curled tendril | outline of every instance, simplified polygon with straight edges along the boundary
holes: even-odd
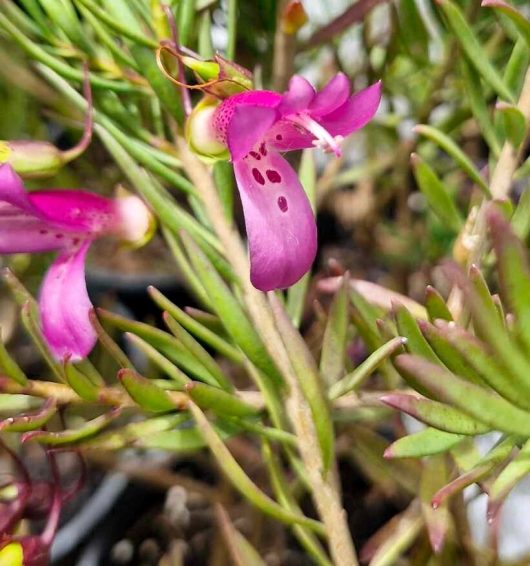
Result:
[[[234,84],[245,90],[249,90],[247,86],[233,79],[227,78],[218,78],[195,85],[190,85],[185,82],[174,77],[168,70],[165,65],[163,58],[163,53],[168,53],[178,60],[182,65],[182,56],[179,51],[166,43],[161,43],[156,53],[157,64],[162,73],[172,82],[179,87],[191,90],[199,90],[207,92],[212,95],[217,96],[214,92],[209,91],[209,88],[225,83],[229,83]],[[194,74],[197,80],[202,80],[198,74],[194,70]]]

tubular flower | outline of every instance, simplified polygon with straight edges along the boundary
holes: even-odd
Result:
[[[318,147],[341,156],[340,144],[344,137],[361,128],[374,116],[380,102],[381,86],[379,82],[351,96],[349,82],[344,74],[338,73],[320,92],[316,92],[312,85],[300,76],[294,76],[290,81],[288,90],[283,94],[270,91],[247,91],[228,97],[217,106],[212,117],[216,141],[227,147],[232,161],[244,211],[251,262],[251,281],[256,288],[265,291],[287,287],[298,281],[310,268],[316,254],[317,244],[316,224],[310,204],[296,173],[279,153],[303,148]]]
[[[58,255],[46,274],[40,293],[39,303],[43,333],[54,356],[61,360],[69,356],[73,362],[87,356],[97,339],[89,319],[89,312],[92,306],[87,293],[84,267],[86,255],[92,241],[102,236],[112,234],[128,242],[141,242],[153,229],[152,215],[138,197],[131,195],[115,199],[109,199],[83,190],[50,190],[27,193],[21,180],[9,164],[0,165],[0,254],[26,253],[58,251]]]

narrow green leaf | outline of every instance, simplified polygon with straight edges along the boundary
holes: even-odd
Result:
[[[449,321],[453,321],[453,317],[440,293],[436,289],[429,285],[426,288],[426,299],[425,304],[429,319],[432,322],[438,319]]]
[[[515,148],[519,147],[526,135],[526,119],[522,111],[514,105],[508,104],[500,101],[496,106],[496,111],[501,115],[503,128],[506,140],[510,142]]]
[[[495,513],[513,488],[525,477],[530,473],[530,440],[527,440],[522,446],[519,452],[511,462],[503,469],[495,480],[491,485],[489,491],[489,511]]]
[[[475,436],[489,431],[491,428],[481,422],[479,422],[466,414],[448,405],[415,395],[400,393],[392,393],[381,396],[381,401],[388,405],[406,413],[427,425],[433,428],[454,434]]]
[[[135,334],[127,332],[125,335],[127,339],[145,354],[151,362],[155,364],[158,368],[169,376],[175,383],[179,390],[184,390],[187,384],[191,383],[191,379],[175,365],[164,356],[155,348]]]
[[[5,345],[1,337],[1,328],[0,331],[0,371],[5,375],[9,377],[18,384],[23,386],[27,384],[27,378],[23,371],[13,358],[11,356],[7,350]]]
[[[528,263],[526,250],[510,229],[510,225],[498,212],[492,209],[488,215],[488,223],[496,253],[502,292],[515,318],[516,330],[527,352],[530,348],[530,269]]]
[[[49,349],[46,341],[42,333],[38,309],[33,300],[25,303],[21,310],[21,320],[26,330],[48,366],[59,381],[64,381],[64,377],[61,370],[60,365],[54,358]]]
[[[414,131],[430,140],[449,154],[458,164],[462,169],[479,187],[487,197],[491,198],[491,194],[488,185],[471,160],[467,156],[450,137],[439,129],[426,125],[421,124],[414,127]]]
[[[133,369],[133,365],[127,356],[116,342],[101,324],[95,311],[91,311],[89,314],[90,321],[98,337],[99,342],[114,361],[122,368],[128,368]],[[103,311],[98,311],[100,315],[104,315]]]
[[[418,357],[409,355],[399,355],[394,362],[400,372],[408,375],[412,374],[436,399],[452,405],[481,422],[499,430],[513,434],[530,435],[530,413],[520,409],[496,394],[474,384],[468,382],[456,376],[446,369]]]
[[[227,19],[227,24],[228,38],[226,52],[226,57],[230,60],[234,60],[236,55],[237,27],[238,29],[237,14],[237,0],[228,0]]]
[[[409,548],[424,528],[424,521],[417,500],[414,500],[405,511],[395,516],[392,520],[388,522],[366,543],[361,556],[364,563],[370,561],[370,566],[393,566],[399,563],[400,558]],[[373,551],[372,546],[377,547]]]
[[[118,372],[118,377],[122,385],[134,402],[138,404],[141,408],[151,412],[167,412],[177,409],[175,402],[166,391],[158,387],[151,381],[143,377],[131,369],[123,369]]]
[[[507,333],[503,324],[499,321],[498,312],[493,302],[493,310],[489,304],[486,296],[475,291],[462,272],[452,264],[444,264],[444,271],[463,291],[472,314],[475,332],[480,333],[491,349],[498,364],[505,369],[504,375],[500,375],[500,384],[505,383],[507,390],[519,390],[519,396],[520,400],[517,404],[523,403],[527,404],[530,400],[530,363],[524,354],[518,347]],[[473,268],[470,275],[473,276]]]
[[[235,395],[211,386],[198,382],[192,382],[186,386],[186,391],[190,398],[203,410],[211,409],[215,413],[221,416],[238,417],[248,417],[258,415],[260,410],[240,399]]]
[[[449,25],[467,58],[470,64],[474,66],[477,71],[482,77],[501,97],[510,102],[514,102],[512,94],[507,88],[494,66],[490,62],[483,48],[476,37],[472,29],[467,22],[461,10],[456,4],[449,0],[439,0],[438,3],[445,15]]]
[[[488,145],[492,151],[494,156],[498,157],[501,150],[501,144],[494,126],[481,84],[480,77],[473,67],[464,59],[461,62],[461,71],[464,82],[464,87],[474,116]]]
[[[398,440],[391,444],[384,453],[384,458],[416,458],[446,452],[461,442],[466,436],[449,433],[432,428],[427,428],[419,432],[409,435]]]
[[[530,409],[529,401],[522,396],[516,382],[512,380],[499,362],[496,356],[491,354],[481,342],[473,335],[461,328],[456,327],[437,321],[436,325],[441,339],[449,343],[459,354],[464,366],[472,367],[472,371],[462,376],[472,381],[480,382],[473,378],[473,374],[477,375],[494,390],[514,404],[526,409]]]
[[[130,320],[100,308],[98,311],[103,320],[115,327],[123,331],[135,334],[146,341],[163,355],[185,371],[201,380],[208,371],[195,356],[188,351],[181,342],[168,333],[144,323]],[[215,378],[210,375],[210,379],[215,383]]]
[[[239,304],[224,281],[213,267],[211,263],[202,251],[189,237],[185,236],[183,239],[192,263],[210,297],[216,313],[222,321],[227,331],[234,341],[255,365],[263,371],[265,375],[277,383],[281,383],[283,379],[267,352],[260,338]]]
[[[267,566],[261,558],[256,550],[244,536],[234,527],[226,510],[219,503],[216,507],[216,513],[221,526],[221,530],[232,559],[235,566]]]
[[[48,25],[56,26],[62,30],[71,41],[74,46],[81,49],[88,54],[93,54],[94,50],[91,44],[83,30],[74,8],[70,0],[38,0],[48,15]]]
[[[118,417],[121,413],[120,409],[116,408],[104,414],[84,423],[83,425],[76,429],[69,429],[59,432],[37,431],[31,431],[23,434],[21,441],[23,442],[34,440],[41,444],[53,446],[61,446],[67,444],[77,444],[88,438],[97,434]]]
[[[82,84],[84,77],[84,72],[80,69],[73,68],[62,60],[55,57],[27,37],[0,12],[0,29],[4,29],[27,53],[30,57],[48,67],[59,75],[78,84]],[[137,92],[140,87],[123,82],[101,78],[93,73],[89,73],[89,79],[92,87],[96,88],[109,89],[115,92]]]
[[[416,180],[421,191],[425,197],[429,206],[432,210],[444,224],[456,233],[459,232],[463,224],[463,218],[457,209],[453,199],[449,194],[447,189],[431,167],[416,154],[412,154],[411,159]]]
[[[93,402],[97,400],[99,395],[99,388],[79,369],[72,363],[68,361],[65,361],[63,366],[66,381],[79,397],[88,402]]]
[[[441,363],[440,360],[421,332],[417,322],[407,308],[400,304],[394,304],[394,312],[398,333],[406,339],[405,348],[411,353],[425,358],[435,363]]]
[[[203,347],[166,311],[163,314],[164,321],[171,332],[183,345],[202,365],[208,371],[208,377],[213,376],[214,380],[210,385],[218,386],[227,391],[234,391],[234,386],[227,378],[217,363]],[[204,379],[208,382],[212,381]]]
[[[182,125],[185,117],[179,93],[175,90],[174,85],[161,73],[156,61],[155,52],[152,47],[147,47],[143,45],[131,45],[130,52],[142,74],[147,80],[164,107],[178,123]]]
[[[212,43],[211,20],[211,15],[209,10],[204,10],[200,16],[198,36],[198,53],[204,60],[211,59],[214,55],[214,48]]]
[[[200,431],[195,427],[185,426],[172,430],[157,432],[151,435],[147,435],[140,439],[135,445],[139,447],[166,451],[175,454],[190,453],[208,447]],[[220,424],[212,424],[212,426],[221,439],[225,440],[237,434],[238,430],[233,424],[229,426],[224,423]]]
[[[293,513],[272,500],[255,485],[236,461],[228,450],[216,431],[208,421],[203,412],[194,404],[190,402],[190,409],[199,429],[221,469],[227,478],[240,493],[263,512],[280,522],[287,524],[301,524],[320,534],[325,534],[321,523],[297,513]]]
[[[526,42],[528,48],[530,48],[530,23],[516,8],[501,0],[483,0],[481,5],[484,7],[490,7],[499,12],[507,16],[515,25]]]
[[[233,168],[232,164],[226,161],[217,161],[213,167],[213,175],[214,181],[219,193],[220,198],[226,218],[231,224],[233,220],[233,214],[234,192],[235,188]]]
[[[520,240],[525,240],[530,232],[530,186],[523,191],[520,197],[518,204],[511,219],[511,223],[513,231]]]
[[[279,428],[266,426],[253,420],[238,418],[230,418],[228,422],[233,422],[236,427],[242,431],[246,431],[255,434],[264,439],[280,443],[290,448],[298,448],[298,440],[295,435]]]
[[[439,326],[432,325],[424,321],[419,321],[418,323],[424,336],[442,363],[452,372],[463,377],[472,382],[478,384],[483,385],[484,381],[475,367],[468,362],[459,349],[455,347],[452,341],[448,340],[446,336]],[[477,348],[481,347],[477,342]]]
[[[503,79],[509,89],[519,96],[523,86],[526,70],[530,62],[530,51],[527,43],[524,38],[520,38],[516,43],[513,49],[505,68]]]
[[[155,288],[150,285],[148,291],[152,299],[161,309],[166,311],[186,329],[214,349],[220,354],[237,363],[242,363],[244,357],[240,350],[234,347],[212,330],[188,314],[173,303]]]
[[[0,431],[5,432],[26,432],[41,428],[57,413],[57,407],[54,399],[47,399],[36,412],[18,414],[15,416],[6,418],[0,420]]]
[[[191,47],[190,42],[190,35],[194,28],[195,12],[195,6],[196,0],[180,0],[178,4],[178,26],[179,40],[180,44],[187,47]]]
[[[469,470],[444,486],[433,495],[432,500],[433,507],[436,508],[449,497],[462,491],[471,484],[480,482],[484,478],[490,475],[497,466],[507,459],[514,447],[516,441],[512,438],[504,439],[495,446],[474,466]]]
[[[135,443],[145,438],[151,438],[157,434],[173,429],[182,424],[190,419],[189,414],[185,413],[180,413],[153,417],[137,422],[133,422],[122,427],[106,432],[100,433],[97,437],[89,439],[82,444],[83,449],[102,450],[111,450],[115,451]]]
[[[322,455],[324,471],[328,471],[334,459],[334,431],[328,402],[323,389],[322,379],[319,373],[314,359],[301,335],[293,325],[287,313],[275,294],[271,292],[268,295],[277,328],[284,343],[300,387],[311,411]]]
[[[78,9],[84,20],[88,22],[93,29],[101,43],[105,46],[117,62],[133,69],[138,72],[140,71],[137,66],[136,62],[132,59],[114,39],[107,30],[107,29],[88,9],[79,4]]]
[[[419,11],[415,0],[400,0],[398,5],[399,19],[399,33],[404,44],[406,51],[414,58],[419,61],[426,63],[428,62],[429,40],[429,35]]]
[[[274,453],[269,443],[265,441],[262,445],[262,450],[263,458],[267,466],[271,483],[276,497],[282,506],[294,513],[301,514],[302,512],[296,501],[283,473],[280,463]],[[332,566],[320,542],[314,534],[306,527],[299,525],[293,525],[293,532],[301,544],[312,558],[317,565],[322,566]]]
[[[78,3],[90,10],[92,14],[120,36],[129,39],[137,44],[156,49],[158,48],[158,42],[154,39],[145,35],[141,30],[136,20],[128,8],[126,3],[122,3],[118,6],[119,0],[113,0],[110,2],[106,3],[106,10],[99,6],[92,0],[74,0]]]
[[[398,350],[406,343],[406,339],[401,337],[396,337],[376,350],[353,371],[337,382],[329,389],[329,399],[334,400],[360,387],[365,381],[381,364]]]
[[[452,526],[452,519],[448,506],[442,502],[435,510],[431,503],[431,499],[440,487],[442,487],[449,477],[445,455],[437,455],[425,460],[421,478],[420,488],[419,492],[422,512],[426,525],[430,543],[435,554],[439,554],[442,550],[449,532]]]
[[[343,376],[345,369],[345,360],[347,344],[347,336],[349,316],[349,276],[344,276],[339,291],[335,295],[331,304],[327,321],[324,333],[320,361],[320,372],[326,385],[329,387],[336,383]]]

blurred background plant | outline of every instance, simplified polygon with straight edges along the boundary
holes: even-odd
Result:
[[[100,341],[88,361],[55,363],[42,340],[34,297],[50,257],[21,255],[6,257],[0,306],[1,430],[5,459],[19,482],[3,482],[2,514],[24,502],[28,484],[37,493],[48,468],[43,454],[56,454],[60,473],[48,477],[38,514],[16,511],[18,534],[42,532],[40,521],[72,484],[77,497],[62,497],[62,521],[51,552],[54,564],[356,564],[529,564],[528,523],[519,513],[527,498],[523,480],[529,471],[530,399],[528,234],[530,229],[527,138],[530,113],[530,16],[526,2],[425,0],[335,2],[155,0],[0,0],[0,138],[46,140],[64,150],[76,145],[88,107],[82,94],[83,64],[88,63],[94,102],[95,138],[83,156],[56,171],[53,178],[31,180],[28,187],[83,187],[107,195],[119,183],[140,194],[155,212],[161,229],[141,250],[124,249],[112,241],[98,241],[89,258],[86,281],[99,313],[92,318]],[[295,71],[321,86],[339,70],[348,74],[356,91],[382,78],[384,98],[376,120],[346,141],[341,159],[309,150],[293,161],[318,216],[319,252],[313,273],[285,292],[262,294],[251,287],[240,235],[241,213],[229,163],[204,164],[191,154],[182,138],[187,100],[157,67],[156,52],[161,40],[211,59],[216,51],[252,71],[255,87],[283,90]],[[78,481],[80,452],[90,468],[83,490]],[[12,546],[4,548],[6,565],[17,559]],[[167,58],[166,65],[176,76],[179,66]]]

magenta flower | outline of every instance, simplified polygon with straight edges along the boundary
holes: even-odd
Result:
[[[340,156],[340,144],[344,137],[361,128],[374,116],[380,102],[381,86],[379,82],[351,96],[347,77],[339,72],[318,94],[311,84],[299,75],[290,80],[288,92],[281,94],[270,91],[247,91],[230,96],[219,105],[213,115],[213,127],[217,141],[228,146],[243,206],[250,253],[252,284],[262,291],[288,287],[300,279],[310,268],[316,255],[317,239],[315,219],[309,202],[296,173],[279,153],[316,146]]]
[[[89,312],[92,307],[86,289],[84,266],[86,255],[92,241],[104,235],[112,234],[128,241],[139,242],[152,230],[152,217],[141,200],[135,196],[110,199],[83,190],[50,190],[27,193],[20,178],[9,164],[0,165],[0,254],[58,251],[58,255],[46,274],[40,293],[39,303],[43,333],[54,356],[60,360],[69,357],[74,361],[86,357],[96,343],[96,334],[89,320]]]

